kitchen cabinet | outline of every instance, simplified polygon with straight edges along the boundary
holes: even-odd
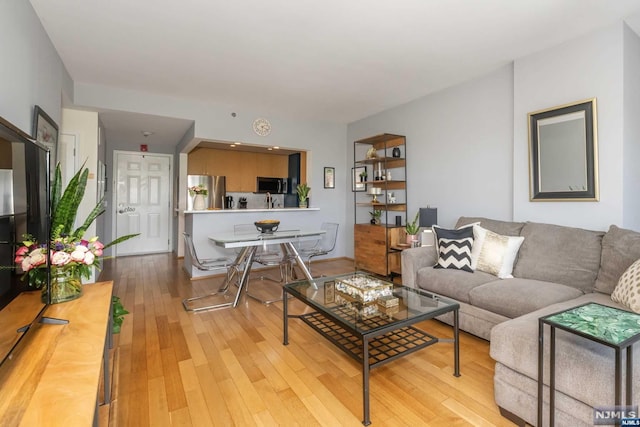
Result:
[[[288,155],[273,154],[205,148],[197,148],[188,154],[188,174],[226,176],[226,191],[231,192],[254,192],[256,188],[256,176],[282,177],[288,177]]]
[[[352,175],[358,186],[354,192],[354,255],[356,268],[368,271],[384,276],[389,276],[401,273],[400,256],[405,234],[404,227],[407,221],[406,136],[391,134],[382,134],[360,140],[354,141],[354,167]],[[380,212],[379,222],[372,224],[374,210]],[[368,175],[362,181],[356,172],[365,169]],[[374,197],[372,188],[378,193]]]

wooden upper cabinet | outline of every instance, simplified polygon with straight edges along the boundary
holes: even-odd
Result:
[[[288,155],[245,152],[204,148],[197,148],[188,154],[188,174],[226,176],[226,191],[231,192],[256,192],[256,176],[281,177],[288,177]]]

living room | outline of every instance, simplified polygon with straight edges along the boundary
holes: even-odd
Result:
[[[171,153],[178,159],[194,139],[237,140],[263,144],[278,141],[284,146],[305,148],[313,153],[310,175],[313,201],[328,218],[343,224],[334,257],[353,257],[353,214],[350,171],[353,164],[352,141],[385,132],[406,135],[408,152],[407,170],[409,213],[427,205],[437,207],[439,224],[451,228],[462,214],[517,221],[535,221],[604,231],[612,224],[640,231],[640,201],[637,196],[640,171],[636,166],[640,160],[640,122],[635,119],[640,111],[640,85],[634,77],[640,74],[640,38],[622,18],[601,27],[559,43],[550,44],[486,70],[479,75],[376,113],[347,122],[317,121],[311,118],[295,119],[268,110],[242,109],[237,117],[232,117],[228,105],[189,100],[170,95],[147,93],[143,89],[110,87],[72,79],[30,3],[11,0],[0,5],[0,47],[14,67],[4,69],[1,83],[0,115],[27,132],[31,129],[33,105],[40,105],[62,126],[63,109],[114,110],[193,120],[192,132]],[[588,98],[598,98],[598,134],[599,202],[574,202],[533,203],[529,201],[529,173],[527,113]],[[267,115],[275,130],[266,138],[256,136],[251,127],[252,120]],[[326,166],[336,167],[336,189],[323,189],[322,170]],[[177,221],[172,234],[175,251],[179,254]]]

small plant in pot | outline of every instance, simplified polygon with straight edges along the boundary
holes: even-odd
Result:
[[[369,212],[371,216],[370,224],[376,225],[380,224],[381,220],[382,210],[374,210]]]
[[[406,243],[415,246],[418,242],[419,224],[419,210],[415,216],[412,222],[407,222],[405,229],[407,234]]]
[[[308,196],[310,191],[310,187],[305,183],[301,184],[298,184],[296,188],[297,193],[298,195],[299,203],[299,207],[304,208],[308,207]]]
[[[366,170],[360,172],[359,176],[360,178],[360,182],[365,182],[367,179],[367,175],[368,175]]]

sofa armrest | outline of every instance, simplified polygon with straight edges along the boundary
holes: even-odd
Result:
[[[435,246],[426,246],[414,248],[406,249],[402,251],[401,259],[402,267],[402,284],[405,286],[415,288],[417,287],[416,280],[418,270],[424,267],[429,267],[435,265],[437,261]]]

